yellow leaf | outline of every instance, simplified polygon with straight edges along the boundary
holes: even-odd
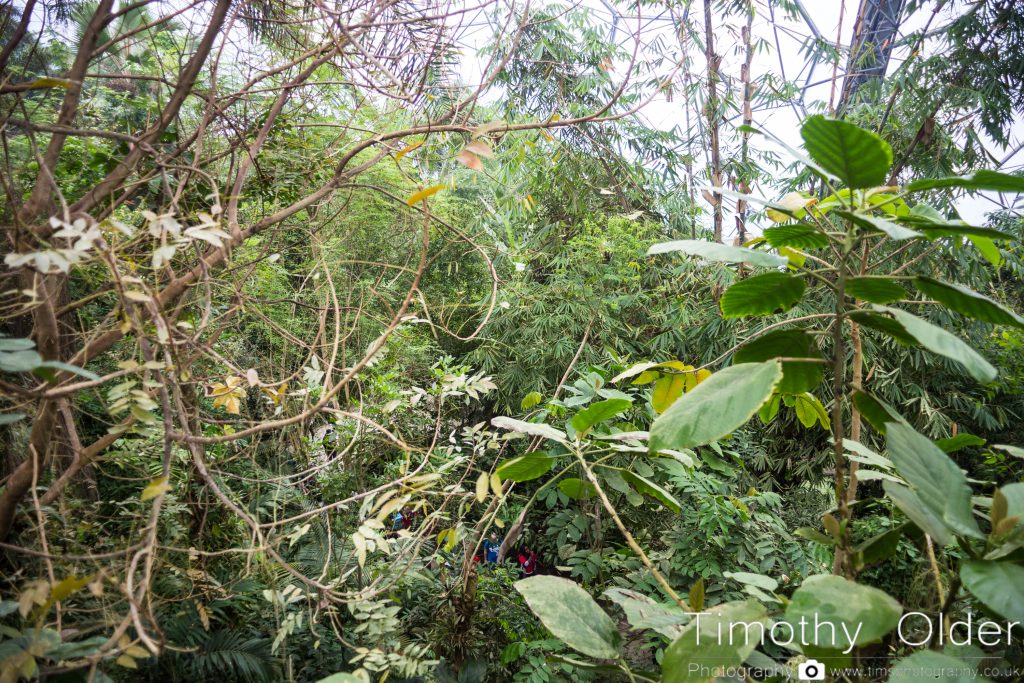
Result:
[[[358,564],[362,568],[365,564],[367,553],[366,541],[360,533],[357,532],[352,534],[352,540],[356,551]]]
[[[125,651],[125,653],[136,659],[144,659],[150,657],[151,655],[148,650],[137,645],[130,645]]]
[[[495,527],[496,525],[499,529],[503,529],[505,528],[505,524],[503,520],[499,518],[495,518],[494,521]]]
[[[651,399],[652,405],[657,413],[662,413],[677,400],[683,392],[685,385],[685,376],[680,374],[674,375],[664,375],[657,380]]]
[[[423,141],[419,141],[408,145],[395,154],[394,158],[396,163],[400,162],[403,157],[410,152],[422,146],[424,143]]]
[[[493,492],[496,497],[501,498],[503,494],[502,489],[502,482],[499,476],[495,473],[490,475],[490,486]]]
[[[123,654],[115,660],[117,664],[123,667],[133,669],[138,669],[137,665],[134,659],[130,656],[126,654]]]
[[[74,82],[68,79],[64,79],[51,77],[45,77],[36,79],[24,85],[24,87],[31,90],[36,89],[41,89],[58,87],[68,89],[74,85]]]
[[[488,472],[481,472],[481,473],[477,480],[475,489],[476,499],[482,503],[487,497],[489,477]]]
[[[145,487],[141,495],[141,500],[146,501],[156,497],[170,490],[171,488],[167,477],[161,477],[154,480]]]
[[[806,197],[798,192],[791,192],[775,203],[791,212],[795,213],[815,203],[817,199]],[[777,223],[782,223],[793,220],[793,216],[781,211],[775,209],[769,208],[766,213],[771,220]]]
[[[445,184],[439,184],[419,191],[410,196],[407,200],[407,205],[412,206],[428,198],[445,188]]]
[[[209,611],[203,603],[196,601],[194,604],[204,630],[209,631],[210,627],[210,615]]]
[[[797,268],[803,266],[806,260],[807,256],[805,253],[797,249],[789,247],[781,247],[779,250],[779,254],[787,258],[790,266]]]

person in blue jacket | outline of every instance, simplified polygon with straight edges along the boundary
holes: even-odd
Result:
[[[501,545],[501,541],[495,532],[491,532],[489,538],[484,541],[483,546],[485,558],[485,562],[490,563],[497,563]]]

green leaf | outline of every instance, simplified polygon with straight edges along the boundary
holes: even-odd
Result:
[[[709,261],[732,263],[745,263],[756,266],[775,267],[785,266],[789,261],[781,256],[760,251],[713,242],[698,240],[681,240],[655,244],[648,249],[648,255],[679,252],[692,256],[697,256]]]
[[[802,329],[772,331],[748,342],[738,348],[733,357],[734,364],[768,361],[775,358],[806,358],[819,361],[823,358],[812,336]],[[777,389],[780,393],[793,394],[811,391],[816,388],[823,378],[824,368],[822,362],[804,362],[787,360],[782,362],[783,378]]]
[[[633,472],[623,469],[621,472],[623,479],[632,485],[638,491],[654,498],[673,511],[677,513],[681,511],[681,506],[678,500],[671,494],[662,487],[647,479]]]
[[[725,571],[724,576],[745,585],[752,585],[765,590],[774,592],[778,587],[778,581],[772,577],[760,574],[745,572],[733,572]]]
[[[585,481],[578,478],[569,478],[562,480],[557,487],[572,500],[588,499],[592,497],[596,494],[596,488],[589,481]]]
[[[1011,445],[999,444],[995,444],[991,447],[993,448],[1001,450],[1016,458],[1024,459],[1024,448]]]
[[[966,476],[956,463],[930,440],[907,425],[898,423],[888,423],[887,444],[890,458],[899,474],[907,481],[915,494],[931,513],[957,534],[977,538],[983,538],[972,511],[972,493]]]
[[[720,307],[725,318],[735,318],[747,315],[767,315],[786,311],[798,302],[803,295],[807,285],[802,278],[785,273],[771,272],[741,280],[730,286],[720,300]]]
[[[677,400],[668,410],[654,421],[650,434],[650,450],[656,452],[665,449],[684,449],[707,444],[723,437],[746,423],[771,396],[782,379],[782,367],[776,360],[763,363],[752,363],[732,366],[716,373]]]
[[[941,439],[935,442],[938,447],[946,453],[952,453],[967,447],[983,446],[987,442],[983,438],[967,433],[960,433],[956,435],[957,436]]]
[[[884,491],[899,509],[922,531],[934,539],[939,546],[946,546],[953,542],[953,537],[944,521],[938,516],[909,488],[893,481],[885,480],[883,484]]]
[[[1024,567],[1015,563],[980,560],[968,560],[961,565],[960,576],[963,585],[986,606],[994,612],[1012,621],[1024,622]]]
[[[892,318],[867,311],[859,310],[848,313],[850,319],[864,327],[883,333],[903,345],[912,346],[916,344],[916,339],[908,333],[906,329]]]
[[[594,426],[620,414],[631,407],[631,401],[626,399],[614,398],[593,403],[572,417],[571,424],[578,434],[582,434]]]
[[[944,356],[961,364],[973,378],[982,383],[992,382],[997,377],[997,370],[970,346],[955,335],[916,316],[900,309],[885,307],[876,307],[876,310],[881,310],[893,316],[898,323],[923,347],[931,352]]]
[[[1024,177],[1006,174],[988,170],[978,170],[972,174],[961,176],[956,176],[933,179],[920,179],[909,183],[906,187],[907,191],[913,192],[933,189],[955,187],[974,191],[985,190],[1010,193],[1024,193]]]
[[[1000,266],[1004,260],[1001,252],[992,239],[971,235],[967,237],[972,243],[982,254],[985,259],[994,266]]]
[[[24,413],[18,412],[12,413],[4,413],[0,414],[0,426],[4,426],[21,420],[28,416]]]
[[[923,680],[941,680],[947,683],[991,683],[990,679],[984,677],[976,676],[976,667],[970,665],[961,660],[942,653],[930,650],[921,650],[908,657],[899,660],[891,666],[888,683],[919,683]]]
[[[806,629],[804,644],[811,646],[813,650],[843,651],[877,641],[897,626],[902,610],[901,604],[881,590],[851,581],[842,577],[831,575],[817,575],[808,577],[794,593],[785,613],[785,620],[799,633],[799,625],[802,619],[811,624],[827,622],[835,628]]]
[[[40,366],[44,360],[36,350],[29,349],[6,352],[0,352],[0,371],[9,372],[29,372]]]
[[[657,413],[663,413],[681,396],[684,391],[686,382],[684,374],[665,374],[658,378],[655,384],[651,399],[652,406]]]
[[[521,410],[528,410],[539,404],[543,398],[543,396],[540,392],[534,391],[524,396],[521,402]]]
[[[908,292],[896,281],[888,278],[871,276],[853,277],[846,280],[845,285],[845,294],[854,298],[878,304],[886,304],[901,301],[908,297]]]
[[[870,232],[882,232],[895,241],[910,239],[924,236],[921,232],[909,229],[886,219],[875,216],[859,213],[855,213],[843,210],[837,210],[836,213],[849,220],[858,226]]]
[[[141,496],[141,501],[147,501],[171,490],[171,486],[167,477],[160,477],[150,482],[143,490]]]
[[[8,352],[35,349],[35,342],[27,338],[14,338],[0,335],[0,352]]]
[[[914,283],[918,290],[953,310],[971,318],[1000,325],[1013,326],[1024,330],[1024,318],[1003,305],[962,285],[942,282],[931,278],[921,276],[915,278]]]
[[[861,568],[886,560],[893,556],[898,548],[899,542],[902,537],[903,527],[901,526],[878,534],[870,538],[854,547],[854,552],[857,564]]]
[[[532,480],[544,475],[553,468],[555,461],[551,456],[545,453],[533,452],[506,461],[497,468],[496,472],[502,480],[510,480],[516,482],[520,482]]]
[[[621,636],[614,622],[597,604],[589,594],[573,581],[557,577],[541,575],[517,581],[514,586],[525,599],[529,607],[551,633],[574,649],[586,655],[601,659],[618,659]]]
[[[368,683],[369,679],[360,677],[351,673],[339,672],[318,680],[316,683]]]
[[[882,435],[886,434],[887,429],[886,424],[893,421],[905,423],[904,418],[888,404],[865,392],[855,389],[853,396],[854,404],[871,426]]]
[[[877,135],[847,122],[816,115],[806,119],[801,129],[801,134],[810,157],[826,171],[838,177],[850,188],[869,188],[883,185],[892,162],[892,152],[890,146]]]
[[[45,368],[51,368],[61,370],[84,377],[92,381],[98,381],[101,379],[99,375],[83,368],[58,361],[43,361],[38,367]]]
[[[810,224],[797,224],[771,227],[764,230],[763,234],[769,245],[775,248],[792,247],[803,249],[823,248],[829,244],[829,237]]]
[[[503,416],[499,416],[491,419],[491,424],[497,428],[544,438],[565,443],[566,437],[565,433],[546,424],[526,422]]]
[[[760,629],[755,625],[746,630],[732,627],[741,623],[748,624],[765,623],[766,609],[756,601],[727,603],[708,609],[689,624],[683,632],[666,650],[662,663],[663,683],[687,683],[714,679],[713,670],[720,668],[726,668],[741,665],[760,643]]]

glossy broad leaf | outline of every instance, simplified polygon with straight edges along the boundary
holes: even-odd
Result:
[[[780,393],[795,394],[814,390],[822,380],[824,372],[823,358],[813,337],[803,329],[794,329],[769,332],[743,344],[734,354],[733,363],[737,364],[767,361],[776,358],[807,358],[815,362],[803,362],[788,360],[782,362],[783,378],[777,389]]]
[[[802,278],[785,273],[773,272],[748,278],[735,283],[728,288],[720,300],[720,308],[725,318],[734,318],[749,315],[767,315],[786,311],[798,302],[803,295],[807,285]]]
[[[682,634],[666,649],[662,662],[663,683],[687,683],[708,681],[715,678],[714,669],[733,667],[742,664],[760,643],[760,629],[757,625],[766,619],[766,609],[756,601],[749,601],[728,603],[708,609],[686,627]],[[741,624],[755,624],[748,630],[732,627]]]
[[[853,277],[846,280],[845,285],[845,294],[851,297],[877,304],[886,304],[901,301],[908,297],[908,292],[895,280],[889,278],[869,276]]]
[[[648,255],[678,252],[712,261],[730,263],[745,263],[756,266],[773,267],[785,266],[788,261],[783,257],[765,252],[713,242],[698,240],[681,240],[655,244],[648,249]]]
[[[518,581],[513,585],[523,596],[530,608],[552,634],[574,649],[586,655],[601,659],[618,658],[621,636],[615,624],[586,591],[573,581],[557,577],[540,575]]]
[[[914,283],[918,290],[949,308],[968,317],[995,324],[1013,326],[1024,330],[1024,318],[1001,304],[983,295],[961,285],[943,282],[923,276],[915,278]]]
[[[776,226],[764,229],[763,235],[768,244],[776,248],[787,247],[803,249],[825,248],[829,242],[828,236],[811,225],[799,223],[792,225]]]
[[[772,395],[782,379],[782,367],[776,360],[763,363],[735,365],[716,373],[679,399],[653,423],[650,434],[650,450],[655,452],[665,449],[685,449],[706,444],[724,437],[747,422]]]
[[[612,398],[593,403],[572,417],[571,424],[578,434],[582,434],[594,426],[626,411],[631,407],[631,400],[618,398]]]
[[[554,467],[554,458],[545,453],[535,452],[507,460],[497,468],[496,473],[503,480],[508,480],[516,482],[522,482],[532,480],[544,475]]]
[[[801,134],[810,157],[828,172],[836,176],[852,189],[869,188],[883,185],[892,162],[892,152],[890,146],[876,134],[846,122],[815,115],[806,119],[801,129]]]

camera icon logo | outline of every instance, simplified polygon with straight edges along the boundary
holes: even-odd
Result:
[[[821,681],[825,680],[825,666],[819,661],[815,659],[810,659],[798,665],[798,679],[806,681]]]

